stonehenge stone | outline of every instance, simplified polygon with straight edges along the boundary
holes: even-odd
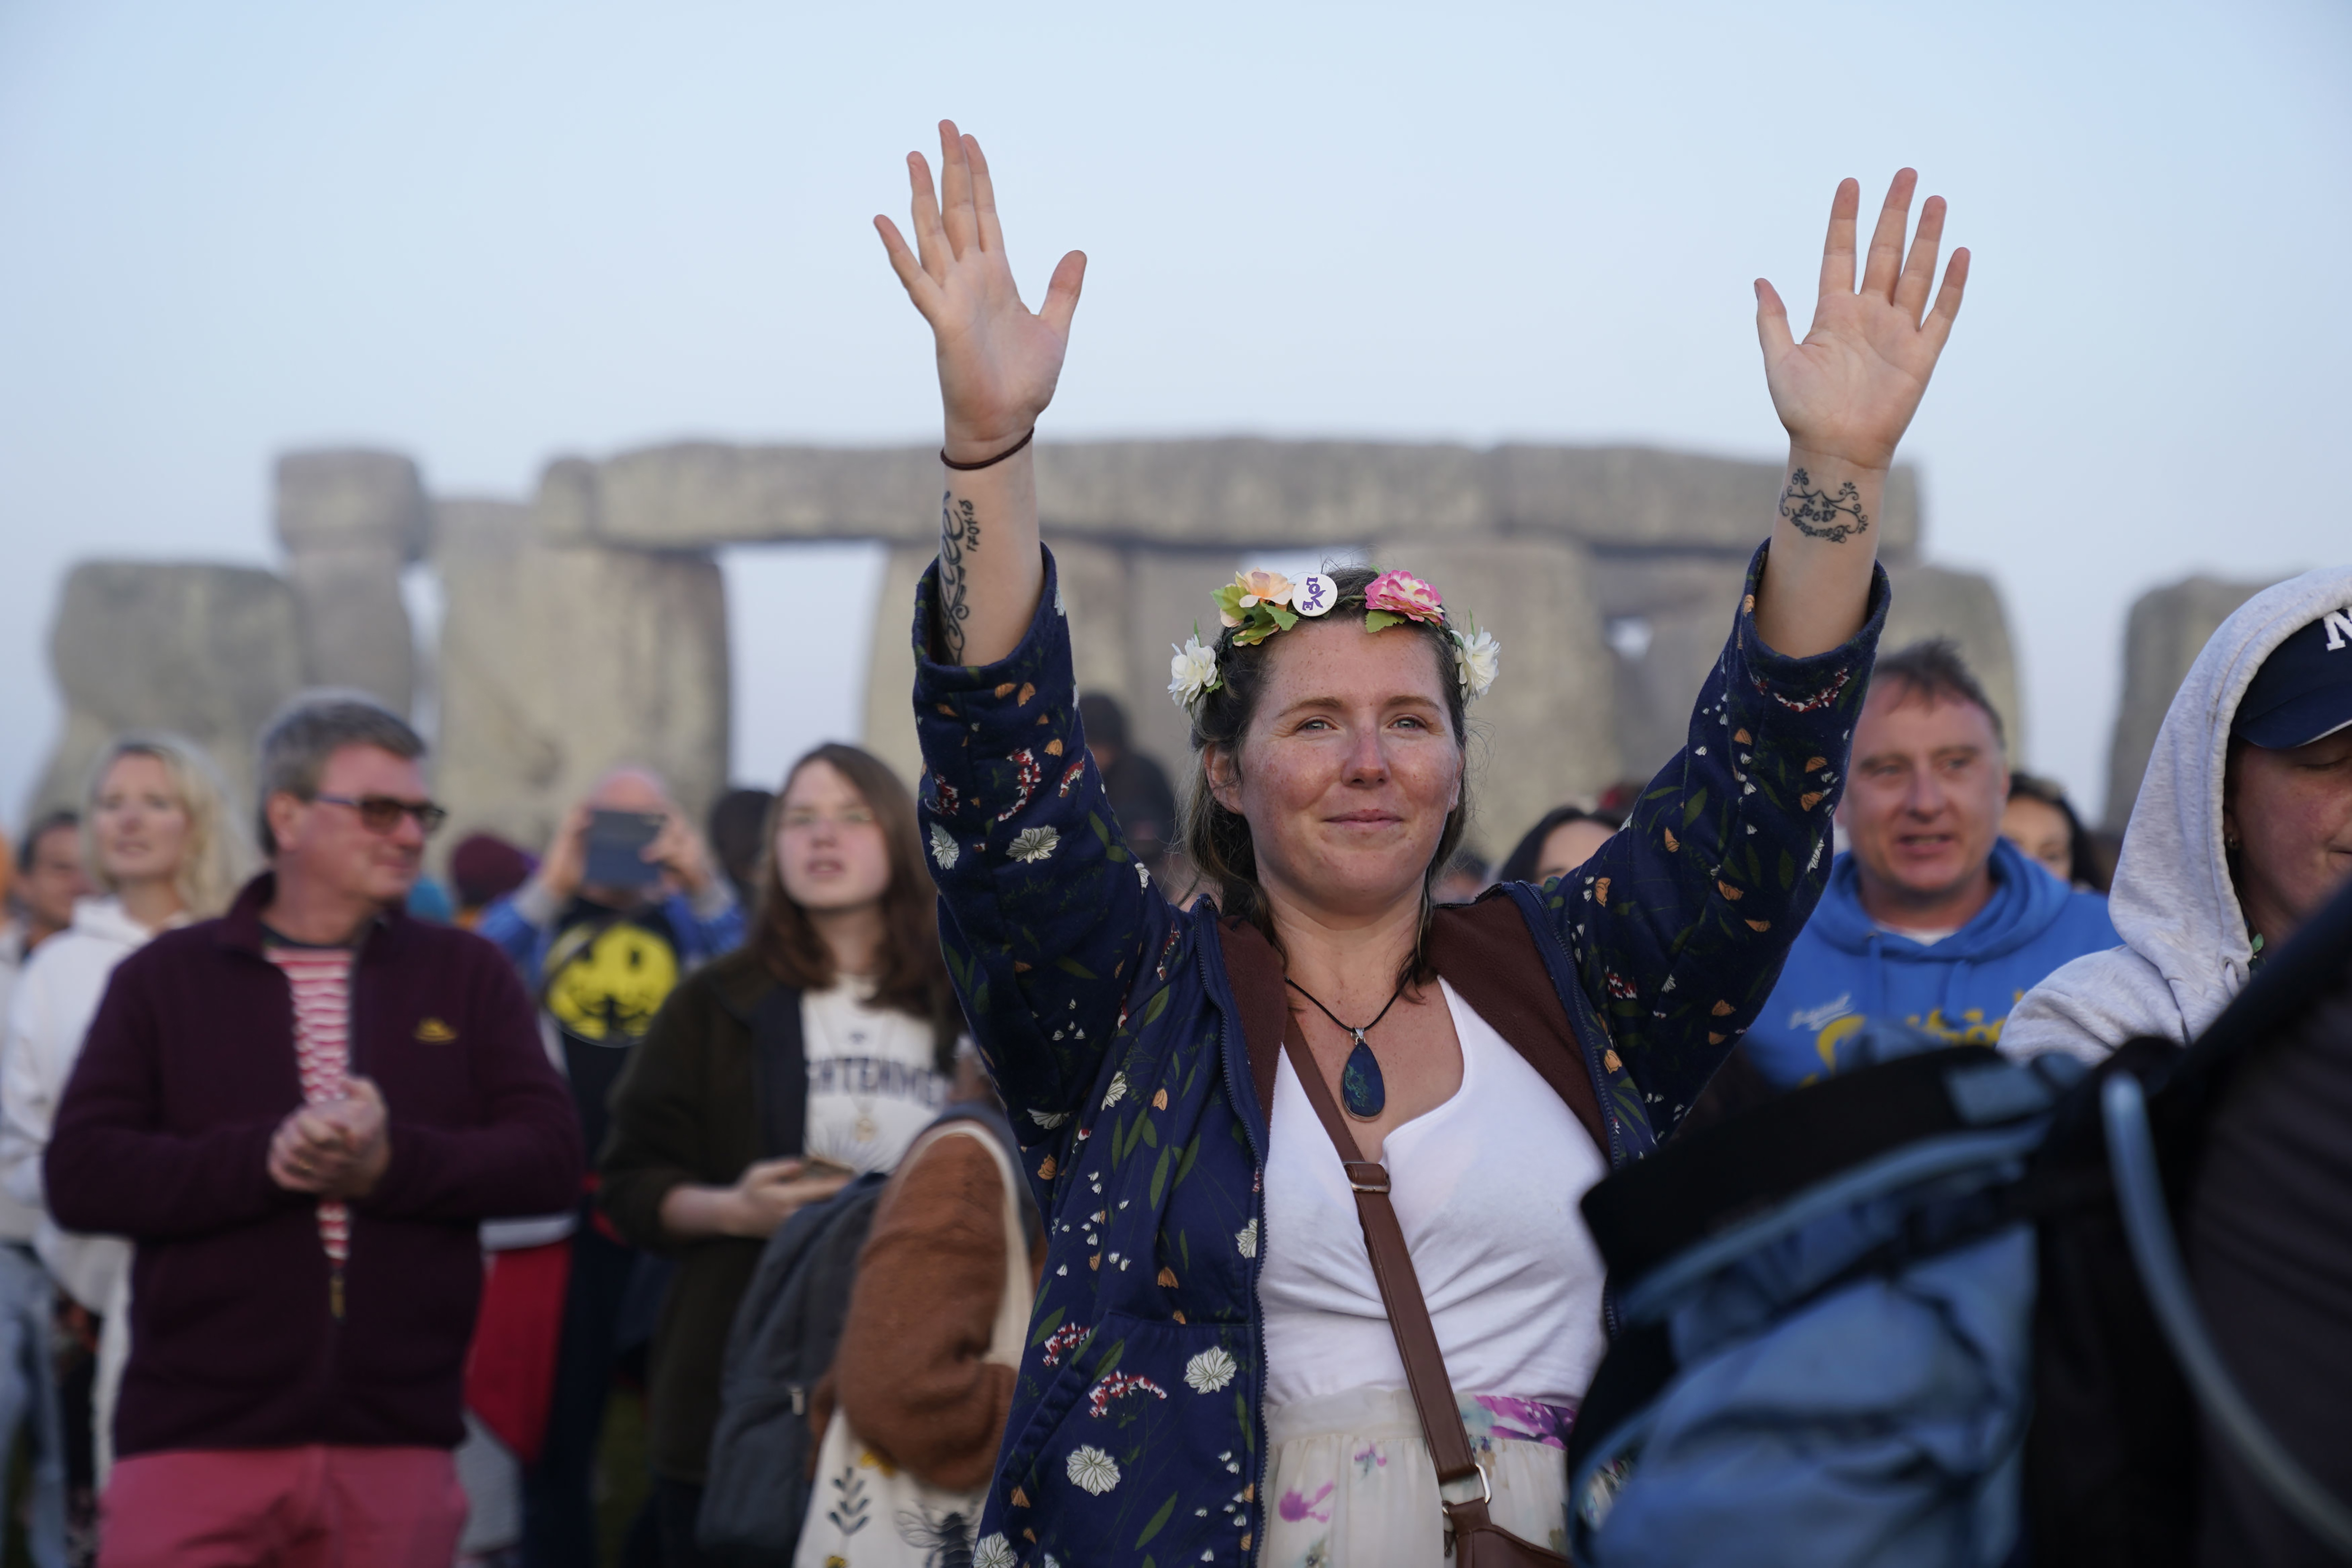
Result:
[[[1727,551],[1744,559],[1769,532],[1783,475],[1780,462],[1727,458],[1642,447],[1506,445],[1487,454],[1488,484],[1499,525],[1513,531],[1560,533],[1619,550]],[[1920,527],[1916,471],[1906,464],[1890,473],[1877,526],[1881,556],[1889,561],[1908,560],[1918,549]]]
[[[911,782],[920,771],[910,708],[912,588],[934,552],[942,479],[930,446],[850,448],[688,442],[549,464],[529,502],[428,498],[415,463],[393,452],[353,450],[289,452],[277,466],[276,527],[287,555],[283,575],[215,568],[90,567],[69,584],[58,637],[68,729],[45,792],[68,794],[103,731],[131,721],[195,730],[242,786],[254,730],[299,685],[355,685],[407,712],[420,679],[400,574],[425,559],[443,584],[434,786],[457,817],[446,844],[478,826],[541,848],[564,811],[611,765],[640,762],[667,774],[684,806],[698,815],[726,783],[730,703],[723,580],[710,552],[731,543],[866,537],[888,546],[864,689],[865,742]],[[1498,853],[1547,806],[1653,773],[1682,742],[1688,709],[1728,630],[1745,563],[1770,521],[1780,465],[1635,447],[1272,440],[1062,441],[1047,438],[1036,458],[1041,521],[1059,563],[1079,688],[1121,698],[1137,743],[1181,779],[1190,768],[1188,721],[1165,695],[1171,645],[1214,618],[1209,594],[1244,563],[1292,555],[1372,560],[1421,572],[1505,645],[1503,681],[1474,711],[1477,842]],[[1916,564],[1922,527],[1916,475],[1897,469],[1877,524],[1880,552],[1900,581],[1890,641],[1935,630],[1958,636],[2013,724],[2016,682],[1997,600],[1984,579]],[[811,679],[856,679],[847,658]]]
[[[1397,559],[1438,587],[1458,626],[1475,622],[1501,644],[1500,673],[1489,692],[1469,709],[1470,841],[1498,860],[1543,813],[1565,801],[1594,798],[1623,772],[1616,732],[1613,672],[1585,547],[1572,540],[1525,537],[1449,540],[1421,544]]]
[[[303,685],[298,609],[285,580],[266,571],[211,564],[97,561],[77,565],[65,581],[50,634],[50,658],[66,711],[64,730],[31,806],[79,805],[90,764],[110,738],[129,729],[174,731],[202,747],[217,765],[241,829],[251,816],[254,742],[263,723]]]
[[[614,766],[637,763],[661,773],[682,808],[698,824],[728,780],[730,673],[724,584],[708,551],[620,549],[596,543],[551,543],[539,537],[532,508],[495,501],[452,500],[438,505],[432,558],[446,590],[438,663],[440,715],[435,788],[454,816],[446,844],[475,829],[493,831],[536,851],[547,843],[565,811]]]
[[[2235,582],[2200,574],[2149,591],[2135,601],[2128,614],[2124,648],[2124,688],[2112,734],[2104,826],[2119,833],[2128,822],[2158,730],[2182,679],[2214,631],[2247,600],[2271,584],[2266,582]]]
[[[1780,464],[1640,448],[1296,441],[1228,437],[1167,441],[1040,441],[1037,458],[1040,516],[1049,535],[1247,549],[1362,546],[1381,541],[1520,532],[1566,535],[1603,546],[1744,551],[1765,534],[1780,479]],[[685,443],[624,453],[597,463],[572,458],[550,466],[538,498],[547,536],[654,549],[806,538],[862,537],[920,545],[935,535],[940,483],[934,447],[850,448]],[[1899,467],[1889,481],[1879,548],[1889,561],[1916,554],[1919,533],[1916,475]]]
[[[1592,594],[1614,677],[1614,730],[1622,778],[1647,782],[1685,742],[1692,707],[1728,637],[1744,585],[1752,541],[1743,549],[1663,556],[1653,552],[1594,552],[1591,569]]]
[[[299,612],[305,679],[311,686],[356,687],[404,715],[411,713],[415,695],[414,633],[401,593],[401,570],[425,552],[431,511],[415,464],[397,454],[362,450],[309,450],[281,456],[276,474],[276,524]]]
[[[887,552],[866,668],[863,746],[890,765],[912,789],[920,776],[922,764],[912,708],[915,669],[912,634],[916,587],[937,552],[934,545],[894,544]]]

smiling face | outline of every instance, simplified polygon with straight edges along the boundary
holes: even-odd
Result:
[[[1274,899],[1343,922],[1374,918],[1417,900],[1448,818],[1462,798],[1463,752],[1450,727],[1444,682],[1450,679],[1429,638],[1400,627],[1368,634],[1358,616],[1333,616],[1275,638],[1255,711],[1235,755],[1213,743],[1203,756],[1217,803],[1247,821],[1259,882]]]
[[[2273,751],[2244,744],[2232,746],[2225,778],[2224,839],[2236,844],[2233,868],[2248,925],[2271,946],[2284,941],[2352,877],[2352,729],[2295,749]]]
[[[774,849],[779,878],[787,898],[811,912],[835,912],[878,904],[888,888],[891,873],[887,843],[876,812],[852,782],[829,763],[818,758],[803,764],[793,773],[780,806]]]
[[[151,753],[131,752],[116,758],[100,781],[90,818],[97,863],[107,879],[117,887],[169,882],[177,875],[191,831],[191,816],[164,762]]]
[[[1989,714],[1970,701],[1945,697],[1930,699],[1898,681],[1872,689],[1854,731],[1849,786],[1839,811],[1861,874],[1864,907],[1883,919],[1892,910],[1929,911],[1964,922],[1990,892],[1986,865],[2000,832],[2010,780],[2006,763]]]

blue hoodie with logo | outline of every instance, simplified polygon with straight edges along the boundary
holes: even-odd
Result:
[[[2077,957],[2119,945],[2103,896],[2071,889],[2003,837],[1991,854],[1992,898],[1956,932],[1929,945],[1879,928],[1860,902],[1857,864],[1849,853],[1832,863],[1826,893],[1788,953],[1780,981],[1744,1039],[1746,1057],[1769,1083],[1783,1089],[1836,1072],[1842,1065],[1838,1047],[1873,1020],[1902,1024],[1953,1043],[1996,1044],[2012,1005],[2051,973]]]

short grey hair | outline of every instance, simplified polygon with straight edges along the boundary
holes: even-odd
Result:
[[[371,745],[404,759],[416,759],[426,753],[425,742],[407,722],[374,699],[354,689],[301,693],[266,726],[258,746],[257,772],[257,837],[266,854],[275,854],[277,847],[268,822],[268,803],[279,792],[308,801],[316,797],[325,765],[336,751],[350,745]]]

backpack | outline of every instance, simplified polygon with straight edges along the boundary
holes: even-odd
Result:
[[[725,1354],[720,1400],[697,1530],[698,1542],[714,1559],[733,1568],[788,1568],[808,1509],[813,1445],[808,1416],[809,1394],[832,1363],[845,1322],[856,1269],[887,1176],[876,1172],[859,1176],[833,1198],[799,1210],[770,1237],[733,1321]]]
[[[1706,1562],[1816,1568],[1998,1568],[2005,1563],[2186,1563],[2191,1548],[2199,1409],[2274,1493],[2295,1492],[2325,1516],[2329,1504],[2267,1438],[2212,1355],[2179,1265],[2168,1218],[2221,1079],[2352,961],[2352,893],[2276,957],[2189,1051],[2155,1040],[2132,1042],[2094,1070],[2065,1056],[2011,1062],[1989,1048],[1884,1038],[1870,1064],[1681,1135],[1589,1193],[1583,1212],[1610,1271],[1612,1342],[1580,1409],[1568,1453],[1572,1555],[1591,1568],[1656,1568]]]

